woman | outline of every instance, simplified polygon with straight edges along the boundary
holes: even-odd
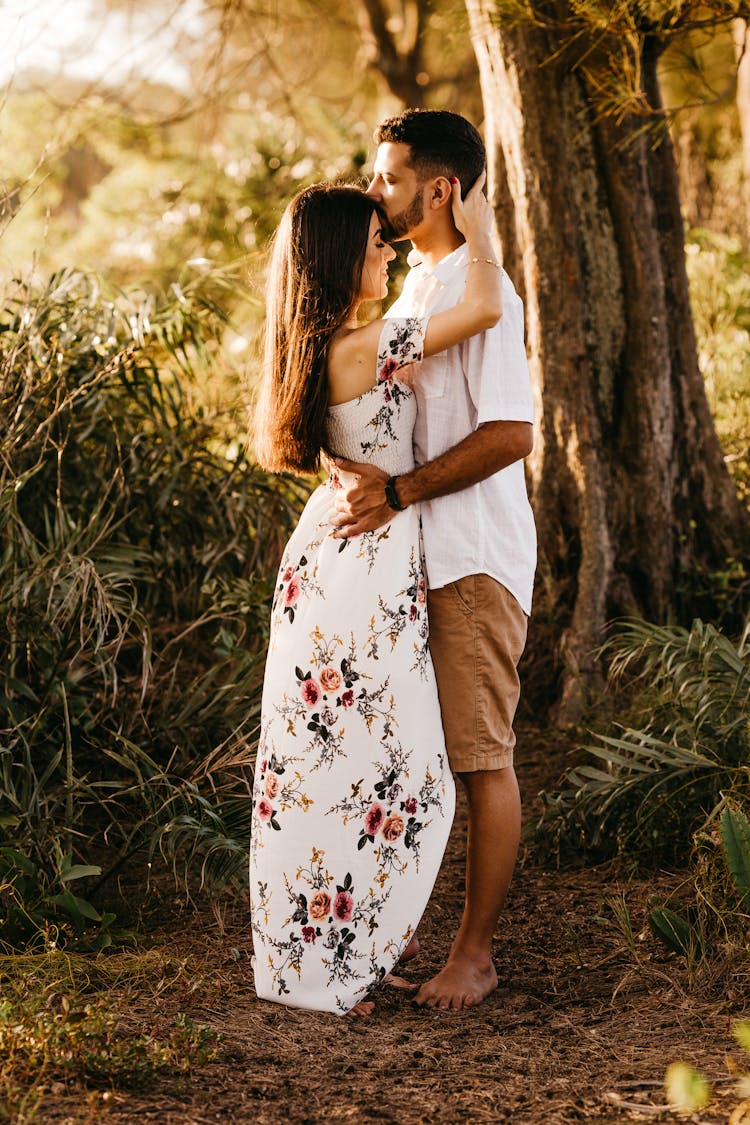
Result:
[[[272,616],[255,784],[250,880],[256,990],[260,997],[315,1010],[367,1013],[370,993],[390,972],[409,945],[435,882],[451,824],[456,796],[445,753],[437,692],[427,642],[426,591],[421,562],[419,515],[414,507],[398,512],[386,527],[351,540],[335,538],[330,523],[335,475],[312,494],[282,558]],[[464,299],[452,309],[425,318],[381,320],[358,326],[360,303],[387,295],[387,265],[395,253],[384,241],[373,201],[356,188],[318,184],[300,193],[288,207],[278,231],[270,272],[264,373],[256,425],[256,450],[260,463],[272,471],[317,472],[322,451],[359,461],[370,460],[395,476],[413,468],[412,435],[416,406],[405,378],[419,378],[418,361],[493,325],[501,316],[500,277],[491,240],[492,212],[481,191],[483,179],[462,203],[457,182],[452,181],[452,215],[472,254]]]

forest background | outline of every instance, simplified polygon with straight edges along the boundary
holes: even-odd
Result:
[[[177,1023],[151,1044],[115,1034],[116,1021],[97,1000],[74,1025],[49,999],[59,994],[60,957],[126,948],[171,908],[165,869],[186,898],[207,894],[216,907],[243,882],[267,619],[280,550],[311,483],[270,478],[255,466],[247,442],[268,241],[291,194],[319,178],[367,178],[376,121],[406,105],[451,108],[482,126],[506,265],[526,303],[529,356],[540,418],[527,476],[540,532],[540,556],[520,718],[559,742],[528,828],[529,845],[542,864],[616,863],[625,871],[675,870],[675,882],[645,908],[651,933],[699,986],[741,996],[747,973],[750,877],[748,591],[750,587],[750,57],[746,4],[371,0],[258,4],[253,0],[110,2],[93,7],[50,68],[29,67],[20,47],[43,36],[44,5],[0,6],[19,65],[8,71],[0,119],[5,154],[1,194],[0,464],[0,940],[7,999],[0,1013],[8,1113],[19,1119],[57,1076],[85,1084],[194,1065],[211,1050],[203,1028]],[[679,1096],[701,1098],[700,1076],[691,1071]],[[392,273],[395,296],[406,264]]]

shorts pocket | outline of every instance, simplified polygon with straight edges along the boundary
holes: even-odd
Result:
[[[450,587],[454,600],[465,615],[473,615],[475,611],[477,594],[476,583],[476,575],[471,575],[451,583]]]

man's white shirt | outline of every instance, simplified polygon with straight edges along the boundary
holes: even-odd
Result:
[[[487,421],[533,421],[533,397],[524,343],[523,305],[510,280],[503,270],[503,315],[496,326],[445,352],[423,359],[412,381],[418,406],[413,448],[417,464],[426,463],[453,447]],[[530,614],[536,558],[536,531],[526,489],[523,461],[519,461],[462,491],[421,503],[425,558],[429,586],[435,589],[473,573],[486,573],[510,590],[525,612]],[[441,260],[432,272],[423,267],[415,250],[409,254],[410,271],[405,280],[402,294],[388,311],[388,317],[428,316],[456,305],[462,297],[470,257],[465,244]]]

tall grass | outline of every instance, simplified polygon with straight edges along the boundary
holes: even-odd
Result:
[[[105,290],[97,279],[78,272],[64,272],[39,287],[15,282],[4,296],[0,335],[0,646],[0,895],[6,907],[0,942],[17,943],[53,924],[63,936],[86,923],[85,898],[70,895],[75,878],[88,885],[122,871],[138,850],[159,848],[173,859],[201,859],[203,876],[227,878],[243,861],[249,821],[249,783],[269,597],[280,549],[299,505],[298,486],[267,477],[249,461],[242,443],[243,412],[209,418],[192,394],[194,375],[217,362],[222,317],[208,279],[174,291],[162,304]]]

